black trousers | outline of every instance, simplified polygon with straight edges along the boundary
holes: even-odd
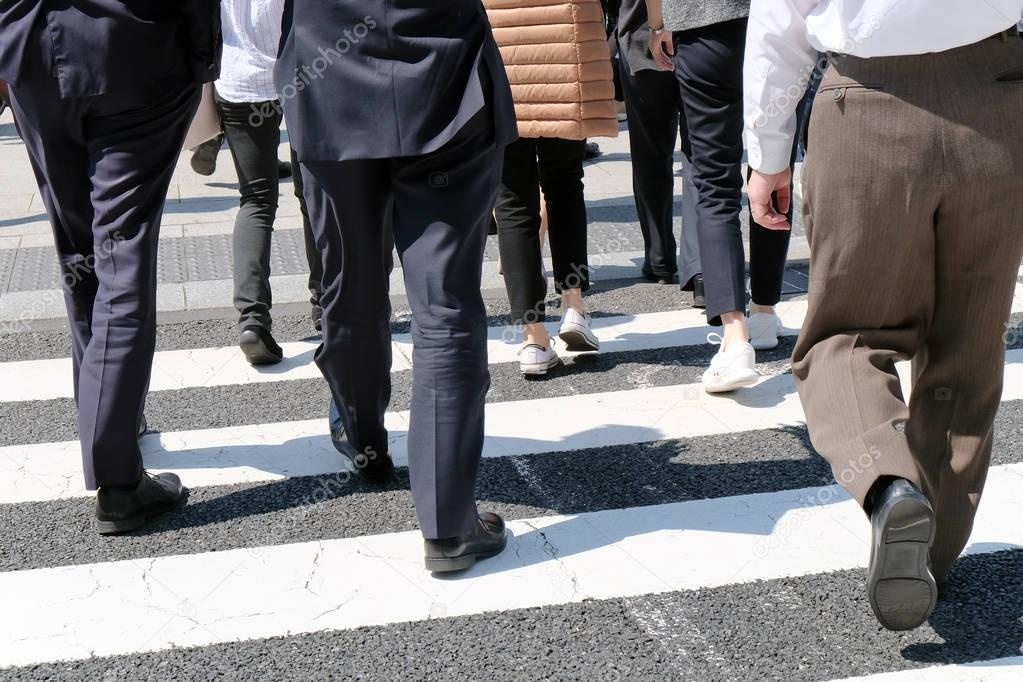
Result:
[[[233,247],[234,304],[239,314],[239,329],[254,325],[271,330],[272,294],[270,284],[270,260],[272,235],[279,201],[279,177],[278,152],[282,111],[278,102],[235,103],[224,100],[218,96],[217,101],[225,136],[233,158],[239,182],[240,208],[234,225]]]
[[[557,292],[566,288],[587,290],[589,286],[587,247],[587,219],[583,188],[583,163],[586,140],[568,140],[553,138],[521,138],[505,147],[504,166],[495,212],[498,224],[498,240],[513,322],[517,324],[544,322],[547,284],[539,235],[540,217],[540,192],[542,188],[548,211],[548,232]]]
[[[625,97],[632,165],[634,197],[644,242],[644,271],[659,276],[672,276],[679,272],[683,287],[701,271],[696,212],[696,191],[692,183],[692,166],[688,159],[691,153],[679,86],[674,75],[669,72],[646,69],[632,73],[624,51],[620,51],[621,80]],[[686,159],[683,171],[685,177],[683,203],[682,249],[679,253],[673,226],[674,186],[674,152],[677,138],[681,140],[681,147]]]
[[[172,173],[201,92],[196,85],[174,81],[157,91],[163,94],[144,96],[139,91],[61,100],[54,77],[43,73],[12,89],[12,103],[45,206],[51,220],[71,333],[74,379],[86,488],[135,484],[143,471],[136,430],[150,382],[156,327],[157,248],[163,209]]]
[[[293,169],[292,177],[295,195],[299,203],[300,210],[303,220],[303,233],[306,256],[310,272],[307,284],[310,294],[310,302],[313,308],[314,317],[322,316],[321,304],[323,271],[322,260],[311,223],[308,209],[304,194],[304,185],[296,151],[292,146],[290,150],[290,156]]]
[[[390,299],[388,291],[392,246],[397,245],[412,315],[414,377],[408,447],[412,493],[425,538],[455,537],[476,526],[475,484],[484,435],[484,400],[489,387],[486,312],[480,291],[486,232],[500,176],[502,152],[494,143],[492,113],[483,112],[438,152],[416,157],[346,161],[303,161],[301,167],[313,228],[323,259],[323,341],[314,358],[329,384],[351,444],[368,456],[389,450],[384,418],[391,391]]]
[[[746,310],[745,256],[741,233],[743,129],[742,79],[747,19],[738,19],[675,33],[675,73],[679,83],[692,152],[691,157],[697,194],[698,231],[706,296],[706,313],[711,325],[720,324],[721,313]],[[751,223],[751,275],[754,304],[771,305],[778,303],[790,236],[790,231],[772,231]]]

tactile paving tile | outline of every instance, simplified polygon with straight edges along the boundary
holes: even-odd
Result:
[[[633,210],[633,220],[624,221],[610,220],[595,221],[591,219],[588,234],[588,250],[590,255],[601,254],[608,255],[621,252],[642,251],[644,247],[640,226]],[[681,218],[675,218],[673,222],[676,235],[680,234],[681,226]]]
[[[308,274],[309,270],[305,249],[303,229],[287,229],[285,230],[276,230],[273,234],[271,245],[271,272],[272,276],[283,275]]]
[[[0,293],[7,292],[17,252],[17,249],[0,249]]]
[[[159,244],[158,261],[158,282],[165,283],[181,283],[187,281],[187,268],[186,264],[184,239],[175,238],[161,240]]]
[[[8,291],[12,292],[21,291],[47,290],[60,287],[59,269],[53,247],[31,247],[19,249],[12,269],[8,287]]]
[[[634,251],[642,251],[644,246],[635,205],[621,205],[619,206],[589,207],[587,211],[588,227],[588,250],[590,255]],[[487,261],[494,261],[499,259],[499,250],[497,236],[489,236],[483,259]],[[550,257],[550,242],[548,237],[544,244],[543,252],[546,257]],[[674,220],[674,228],[677,235],[681,229],[681,218],[676,216]]]
[[[187,281],[206,281],[233,278],[232,269],[232,234],[187,237],[183,238],[185,258],[187,266]]]

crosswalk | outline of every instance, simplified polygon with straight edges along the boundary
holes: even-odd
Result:
[[[422,548],[408,486],[406,439],[411,337],[397,332],[393,342],[395,398],[387,419],[398,475],[394,483],[375,488],[353,477],[328,440],[325,390],[312,359],[317,341],[296,332],[283,339],[286,359],[280,366],[253,370],[235,348],[183,343],[157,353],[147,413],[154,431],[141,440],[148,469],[175,471],[192,490],[188,506],[134,535],[102,539],[91,527],[91,497],[82,484],[78,443],[66,430],[49,439],[31,417],[68,409],[72,393],[69,359],[52,350],[60,333],[14,332],[1,340],[29,349],[0,366],[0,528],[0,679],[305,679],[868,680],[875,682],[1023,679],[1023,454],[1023,344],[1010,337],[992,469],[970,545],[955,571],[952,591],[926,626],[909,633],[889,633],[876,625],[862,590],[870,532],[864,516],[812,450],[786,358],[806,313],[806,300],[788,300],[779,307],[786,329],[780,348],[759,355],[762,381],[735,395],[707,395],[698,378],[711,354],[702,315],[652,285],[629,280],[600,285],[591,297],[602,356],[578,356],[548,381],[525,381],[517,374],[515,334],[495,313],[488,344],[492,377],[478,495],[481,507],[506,516],[512,536],[506,552],[456,577],[434,578],[422,568]],[[1013,306],[1013,325],[1023,317],[1022,290]]]

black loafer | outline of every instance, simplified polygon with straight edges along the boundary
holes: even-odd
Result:
[[[190,163],[193,171],[202,176],[209,176],[214,174],[216,169],[218,155],[222,145],[221,135],[216,137],[195,147]]]
[[[896,479],[878,496],[871,512],[872,546],[868,575],[868,597],[874,613],[881,625],[890,630],[898,631],[913,629],[926,621],[934,610],[938,594],[938,588],[930,568],[929,550],[935,535],[935,519],[932,506],[925,496],[911,483],[904,479]]]
[[[476,561],[492,557],[503,551],[507,543],[507,535],[504,520],[495,513],[484,512],[480,514],[478,527],[468,534],[452,538],[424,540],[425,560],[425,567],[432,572],[441,573],[465,570],[474,565]]]
[[[268,330],[254,325],[244,328],[239,337],[239,345],[248,362],[253,365],[266,365],[279,363],[283,357],[283,352]]]
[[[693,308],[706,308],[706,303],[704,285],[704,280],[702,274],[694,276],[693,281]]]
[[[642,269],[642,274],[646,280],[662,285],[677,284],[677,275],[672,273],[662,274],[655,273],[653,270],[645,266]]]
[[[182,504],[187,497],[187,489],[183,487],[178,476],[172,473],[163,473],[156,476],[145,471],[134,488],[127,489],[121,488],[101,487],[97,493],[96,502],[97,527],[100,534],[107,535],[127,532],[141,527],[154,517],[171,510]]]
[[[393,461],[388,453],[374,453],[370,455],[359,452],[351,443],[348,438],[338,410],[333,399],[330,404],[329,412],[331,441],[336,450],[347,457],[352,463],[360,477],[370,483],[379,484],[388,483],[394,479],[394,468]]]

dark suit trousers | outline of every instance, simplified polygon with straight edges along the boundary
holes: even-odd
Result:
[[[467,532],[476,525],[475,484],[484,435],[484,400],[489,387],[486,313],[479,287],[487,228],[501,173],[503,150],[496,146],[489,113],[478,116],[438,152],[415,157],[343,161],[303,161],[301,167],[312,224],[323,259],[323,340],[315,359],[329,384],[351,444],[366,455],[388,452],[388,435],[384,427],[384,415],[390,399],[390,307],[388,287],[393,243],[398,247],[412,316],[414,378],[408,444],[411,489],[425,538],[453,537]]]
[[[697,226],[695,190],[688,158],[691,153],[678,83],[671,72],[646,69],[632,73],[624,51],[620,51],[620,69],[628,119],[634,196],[645,248],[644,269],[656,275],[672,276],[679,272],[683,286],[701,270]],[[673,224],[674,192],[674,151],[679,138],[685,159],[683,171],[686,177],[683,201],[682,251],[678,256]]]
[[[879,477],[903,477],[920,486],[935,507],[937,531],[931,554],[934,575],[940,580],[946,575],[969,538],[990,463],[994,421],[1002,391],[1007,325],[1023,249],[1023,132],[1018,124],[1023,105],[1023,80],[1010,69],[1023,67],[1023,42],[998,37],[937,54],[865,59],[833,56],[814,105],[804,177],[803,215],[812,252],[807,317],[794,351],[792,366],[814,446],[831,464],[835,477],[861,504]],[[912,392],[907,402],[895,370],[895,361],[912,359]]]
[[[169,83],[160,96],[144,97],[136,93],[60,99],[55,79],[45,75],[26,80],[12,91],[14,107],[47,212],[51,218],[71,332],[75,387],[86,487],[135,484],[141,474],[142,462],[137,440],[137,425],[147,393],[155,344],[157,248],[164,201],[182,143],[199,100],[199,87],[189,84]]]
[[[706,314],[711,324],[720,324],[720,314],[746,309],[745,256],[741,230],[742,193],[743,117],[742,78],[747,19],[739,19],[675,33],[675,73],[679,82],[692,153],[691,157],[698,196],[698,231],[706,294]],[[754,285],[754,303],[772,305],[778,302],[790,233],[766,230],[754,225],[751,240],[753,274],[759,282]]]
[[[293,182],[294,194],[298,200],[303,222],[303,238],[307,261],[310,271],[307,283],[310,294],[310,302],[314,309],[314,316],[319,314],[323,275],[322,260],[312,227],[305,197],[301,171],[296,151],[292,146],[290,150],[290,157],[293,169]]]

